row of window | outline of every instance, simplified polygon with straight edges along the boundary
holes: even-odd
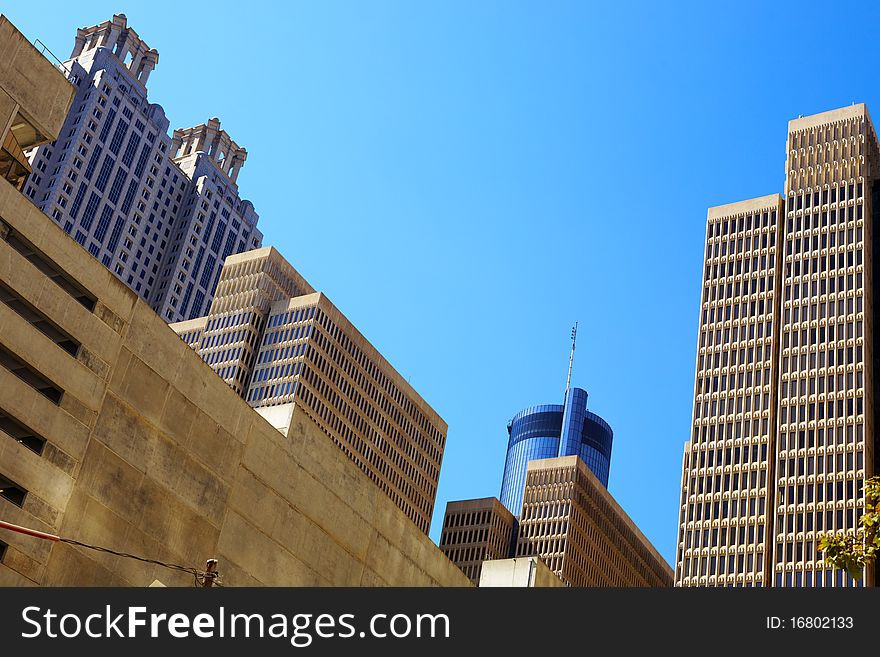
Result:
[[[691,468],[711,468],[731,465],[736,466],[741,465],[746,466],[750,463],[764,462],[767,458],[767,443],[762,441],[744,445],[718,447],[709,449],[697,447],[691,452]]]
[[[783,429],[788,424],[795,425],[802,422],[811,422],[824,419],[831,420],[851,417],[855,415],[862,415],[864,411],[864,398],[860,396],[855,398],[829,400],[825,402],[803,403],[793,403],[786,399],[781,400],[780,407],[779,422]]]
[[[821,191],[817,190],[812,192],[801,192],[787,197],[786,207],[789,212],[824,205],[860,199],[863,195],[863,184],[861,180],[857,183],[852,182],[848,184],[844,181],[830,185]],[[789,232],[792,226],[789,222]]]
[[[709,423],[709,417],[705,415],[706,409],[702,407],[703,415],[696,418],[698,423],[694,428],[694,440],[696,444],[710,444],[718,440],[733,440],[763,438],[768,435],[769,427],[769,422],[767,418],[754,417],[750,418],[745,418],[740,421],[726,423],[722,421],[718,423]],[[719,416],[712,416],[713,421]]]
[[[748,346],[746,342],[754,340],[762,340],[766,337],[770,339],[772,326],[770,321],[756,321],[752,318],[748,320],[744,319],[729,326],[719,324],[704,326],[701,331],[699,347],[723,346],[732,350],[741,349]]]
[[[732,472],[717,472],[713,477],[711,472],[703,475],[692,477],[688,491],[689,496],[708,494],[728,493],[739,492],[765,487],[767,479],[766,461],[754,462],[750,465],[744,464]],[[689,521],[695,519],[689,517]]]
[[[861,225],[854,222],[862,217],[862,205],[849,208],[818,213],[814,215],[806,214],[800,217],[789,219],[789,231],[786,235],[788,254],[792,254],[791,245],[802,245],[802,251],[815,251],[819,249],[836,248],[862,243],[863,230]]]
[[[707,262],[716,258],[722,258],[728,255],[739,257],[756,257],[761,254],[750,252],[768,249],[772,249],[775,245],[775,231],[765,230],[761,232],[740,234],[735,236],[729,236],[722,239],[712,239],[708,240],[705,258]]]
[[[785,289],[785,301],[803,298],[805,302],[814,302],[818,299],[820,303],[820,311],[825,303],[830,315],[833,315],[835,300],[831,297],[825,297],[825,292],[819,292],[827,278],[819,280],[787,279],[784,285]],[[852,297],[855,292],[858,299],[858,312],[862,312],[861,307],[862,288],[863,284],[862,274],[861,272],[854,275],[840,276],[836,278],[838,284],[836,290],[831,289],[834,284],[829,284],[829,291],[832,295],[836,293],[838,297],[837,302],[839,307],[838,314],[843,314],[843,296]],[[834,281],[835,278],[828,277],[828,281]]]
[[[807,449],[818,447],[831,446],[835,444],[840,445],[861,443],[864,439],[864,426],[861,422],[856,424],[853,417],[848,417],[846,425],[840,424],[825,427],[821,424],[815,428],[789,432],[783,429],[779,434],[779,448],[782,452],[788,449]]]
[[[790,149],[805,149],[811,146],[830,143],[839,140],[848,140],[863,137],[867,130],[867,125],[864,117],[854,117],[807,128],[789,133],[788,145]],[[794,155],[794,150],[789,153]]]
[[[827,349],[816,352],[817,345],[812,345],[809,353],[802,353],[808,347],[799,347],[803,351],[800,355],[793,353],[789,357],[788,350],[783,350],[783,356],[781,360],[781,371],[783,377],[799,371],[815,370],[816,368],[852,366],[860,366],[864,364],[863,358],[863,347],[859,345],[855,347],[839,348],[835,349],[833,344]]]
[[[690,529],[683,533],[685,554],[691,550],[717,549],[721,552],[727,551],[732,553],[744,546],[760,545],[764,543],[765,531],[765,525],[755,523],[756,518],[749,518],[749,525],[714,527],[716,528]],[[764,515],[765,500],[762,496],[760,500],[760,515]],[[755,503],[755,498],[750,498],[751,514],[754,515]],[[724,519],[731,516],[724,515]]]
[[[795,485],[784,485],[786,474],[793,477],[795,472],[802,476],[805,471],[803,463],[804,459],[800,459],[798,464],[793,461],[781,461],[780,466],[781,470],[777,474],[780,479],[777,488],[777,503],[782,506],[818,503],[843,503],[857,499],[861,499],[863,495],[862,481],[853,479],[832,481]],[[834,473],[834,459],[829,459],[828,470],[821,470],[821,457],[819,457],[819,471],[832,477]],[[836,464],[841,464],[843,459],[839,458]],[[836,472],[846,472],[841,468]],[[813,474],[807,467],[808,474]],[[854,453],[848,453],[851,458]],[[843,458],[843,453],[837,455]],[[852,474],[851,467],[848,472]]]
[[[708,224],[708,238],[710,239],[728,235],[732,233],[741,233],[745,231],[772,229],[776,225],[777,213],[776,209],[759,213],[743,215],[712,221]]]

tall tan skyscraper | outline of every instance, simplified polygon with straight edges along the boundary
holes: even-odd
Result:
[[[782,198],[777,194],[709,209],[708,217],[692,438],[685,448],[682,503],[677,570],[678,582],[722,585],[728,583],[764,585],[768,561],[763,553],[770,534],[767,529],[768,483],[772,478],[776,366],[774,362],[774,326],[776,319],[777,230],[782,210]]]
[[[854,532],[863,507],[862,482],[876,472],[873,424],[873,277],[872,266],[873,197],[878,163],[878,141],[865,105],[853,106],[791,121],[788,130],[785,200],[776,195],[709,209],[696,374],[693,431],[684,453],[676,583],[685,586],[853,586],[857,583],[825,566],[816,547],[823,531]],[[860,583],[874,585],[872,571]]]

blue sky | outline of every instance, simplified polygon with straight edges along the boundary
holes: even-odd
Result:
[[[877,108],[878,16],[869,3],[851,3],[405,2],[20,2],[2,9],[19,29],[66,59],[77,27],[95,24],[120,11],[161,58],[149,82],[149,99],[164,106],[174,128],[195,125],[215,115],[250,156],[239,177],[240,194],[254,202],[264,234],[311,283],[326,294],[450,424],[431,536],[437,541],[447,500],[498,495],[506,445],[506,421],[525,405],[562,402],[571,324],[581,322],[572,384],[590,391],[590,408],[608,420],[615,432],[609,490],[669,562],[674,560],[682,448],[689,434],[706,207],[782,191],[787,120],[860,101]]]

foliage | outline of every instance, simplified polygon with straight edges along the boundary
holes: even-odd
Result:
[[[859,521],[860,527],[855,534],[841,534],[827,533],[821,537],[818,547],[823,553],[824,561],[835,568],[844,570],[854,579],[859,580],[866,566],[874,562],[880,550],[880,477],[873,477],[865,482],[865,511]]]

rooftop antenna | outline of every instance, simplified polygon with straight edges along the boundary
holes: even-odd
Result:
[[[569,393],[574,354],[576,345],[576,339],[578,323],[577,320],[571,331],[571,338],[572,344],[570,354],[569,364],[565,392],[565,396],[564,403],[567,402],[567,398]]]

